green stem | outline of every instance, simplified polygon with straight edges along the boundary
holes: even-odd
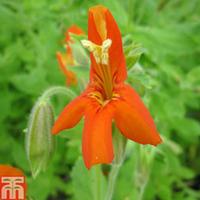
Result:
[[[64,94],[71,98],[75,98],[77,96],[75,92],[74,93],[71,89],[61,86],[54,86],[48,89],[42,94],[41,99],[48,99],[52,96],[56,94]]]
[[[148,185],[149,178],[151,171],[152,163],[154,155],[154,152],[151,152],[149,156],[149,153],[147,156],[147,153],[144,147],[145,146],[139,145],[138,148],[138,152],[137,165],[135,173],[135,184],[138,189],[138,200],[143,200],[145,191],[146,189],[147,183]]]
[[[94,182],[95,186],[94,184],[94,200],[102,200],[101,193],[101,186],[102,188],[101,182],[102,184],[101,175],[101,165],[96,165],[95,167]]]
[[[121,135],[116,127],[113,127],[113,132],[114,132],[113,136],[113,140],[115,149],[115,158],[112,164],[112,166],[111,170],[109,174],[108,182],[108,186],[105,200],[112,200],[113,195],[116,181],[120,169],[124,160],[126,145],[126,139]]]
[[[116,181],[121,165],[122,164],[113,164],[112,167],[111,171],[109,175],[108,187],[106,196],[105,200],[112,200],[112,198],[114,191]]]
[[[147,182],[145,183],[140,187],[139,196],[138,200],[143,200],[143,196],[146,188]]]

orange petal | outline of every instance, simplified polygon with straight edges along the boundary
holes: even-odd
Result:
[[[68,70],[67,67],[67,65],[73,65],[73,60],[70,54],[68,54],[64,55],[59,52],[57,52],[56,57],[57,55],[57,59],[59,63],[59,66],[62,72],[65,74],[66,78],[66,82],[67,86],[75,85],[77,84],[77,80],[76,76],[73,72]]]
[[[70,33],[77,34],[75,35],[80,35],[84,34],[84,32],[81,28],[76,25],[71,25],[73,26],[70,26],[67,30],[65,34],[66,36],[66,42],[71,42]]]
[[[63,54],[59,52],[57,52],[56,55],[59,65],[61,71],[66,75],[67,75],[67,71],[66,67],[67,61]]]
[[[107,38],[109,38],[112,40],[112,44],[109,50],[110,64],[112,68],[112,73],[115,74],[116,74],[116,80],[114,81],[118,82],[116,83],[124,81],[127,77],[126,66],[125,57],[123,51],[122,43],[121,34],[116,22],[113,17],[109,10],[106,13],[106,18],[107,34]]]
[[[109,104],[103,107],[101,107],[98,103],[94,102],[92,102],[86,112],[84,127],[83,134],[83,139],[82,148],[84,160],[85,164],[88,169],[93,165],[103,163],[111,163],[113,159],[113,155],[112,134],[112,117],[113,113],[112,111],[112,107],[109,106]]]
[[[139,111],[143,117],[143,118],[152,128],[156,129],[153,118],[151,117],[150,113],[144,104],[140,97],[134,89],[129,85],[125,84],[121,84],[121,86],[118,91],[118,92],[123,99],[135,109],[139,110]]]
[[[100,5],[93,7],[89,9],[88,26],[88,39],[94,43],[100,45],[101,45],[104,40],[108,39],[108,38],[112,40],[112,44],[109,50],[109,58],[112,75],[115,76],[115,80],[117,83],[125,80],[127,76],[125,58],[123,51],[121,35],[120,31],[117,25],[115,20],[112,15],[108,9]],[[95,61],[94,59],[91,63],[92,68],[95,68]]]
[[[161,143],[161,139],[159,135],[153,120],[148,110],[142,101],[139,96],[130,86],[124,85],[119,91],[121,98],[120,100],[114,102],[113,105],[114,105],[116,110],[115,113],[114,118],[117,126],[120,130],[124,136],[136,142],[143,144],[149,144],[156,145],[160,143]]]
[[[107,12],[107,8],[104,7],[100,5],[99,6],[95,6],[89,9],[88,18],[88,39],[93,42],[99,45],[101,45],[103,41],[107,39],[107,33],[105,17],[105,13]]]
[[[58,118],[55,122],[53,127],[52,130],[52,134],[56,134],[61,131],[65,129],[68,129],[74,127],[81,119],[84,113],[85,108],[87,104],[88,100],[86,97],[80,96],[79,96],[67,105],[61,113]]]
[[[71,26],[67,29],[67,30],[65,34],[66,36],[65,40],[67,44],[66,45],[66,56],[67,56],[69,61],[71,61],[67,64],[72,65],[74,64],[72,50],[70,44],[73,43],[73,42],[70,36],[70,33],[72,33],[76,35],[81,35],[85,34],[83,30],[79,27],[77,25],[73,25]]]
[[[19,169],[13,167],[9,165],[0,165],[0,176],[24,176],[23,172]]]

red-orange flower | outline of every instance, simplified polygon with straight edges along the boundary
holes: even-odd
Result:
[[[84,115],[84,124],[82,146],[84,161],[87,168],[90,168],[92,165],[100,163],[108,163],[112,162],[113,158],[112,129],[112,121],[114,121],[116,125],[125,137],[141,144],[147,144],[156,145],[160,143],[161,139],[157,131],[153,120],[149,112],[134,89],[124,82],[127,76],[125,58],[123,52],[121,35],[117,25],[113,17],[108,9],[102,6],[96,6],[89,9],[88,32],[88,39],[81,42],[90,52],[91,66],[90,77],[90,81],[85,91],[78,97],[66,106],[53,126],[52,133],[56,134],[62,130],[71,128],[77,124]]]
[[[0,164],[0,176],[24,176],[23,172],[19,169],[13,167],[9,165],[4,165]]]
[[[66,53],[64,54],[57,52],[57,58],[61,71],[65,74],[66,78],[66,85],[68,86],[72,85],[76,85],[77,84],[77,80],[76,76],[73,72],[68,69],[68,66],[73,66],[75,64],[72,52],[70,45],[73,42],[70,36],[70,33],[77,34],[75,35],[80,35],[84,34],[83,30],[77,26],[75,25],[71,25],[73,26],[69,27],[65,34],[66,36],[65,40],[66,42]]]

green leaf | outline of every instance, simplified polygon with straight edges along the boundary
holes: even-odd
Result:
[[[23,73],[16,75],[13,76],[11,80],[12,82],[16,87],[16,88],[25,93],[28,94],[32,95],[37,94],[37,95],[41,93],[48,85],[46,79],[46,71],[42,68],[36,67],[38,68],[33,68],[33,70],[29,73]]]
[[[200,135],[200,124],[195,120],[187,118],[177,118],[174,122],[173,124],[176,131],[180,138],[182,138],[189,143],[197,143],[197,140]]]
[[[200,87],[200,66],[198,67],[196,67],[191,70],[190,71],[187,75],[187,80],[196,87],[198,87],[196,86]]]
[[[100,166],[93,166],[92,169],[88,170],[85,166],[82,160],[82,159],[79,158],[76,163],[72,171],[72,179],[74,192],[74,196],[76,200],[79,200],[80,198],[83,200],[89,200],[96,199],[96,195],[98,195],[99,200],[103,200],[106,192],[106,182],[105,178],[102,173]]]

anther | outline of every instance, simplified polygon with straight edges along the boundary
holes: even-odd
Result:
[[[95,59],[98,64],[100,63],[101,64],[107,65],[109,60],[109,56],[108,51],[112,43],[112,40],[110,39],[105,39],[107,40],[103,41],[102,45],[98,45],[88,40],[81,40],[82,45],[86,48],[92,53],[93,53]]]

